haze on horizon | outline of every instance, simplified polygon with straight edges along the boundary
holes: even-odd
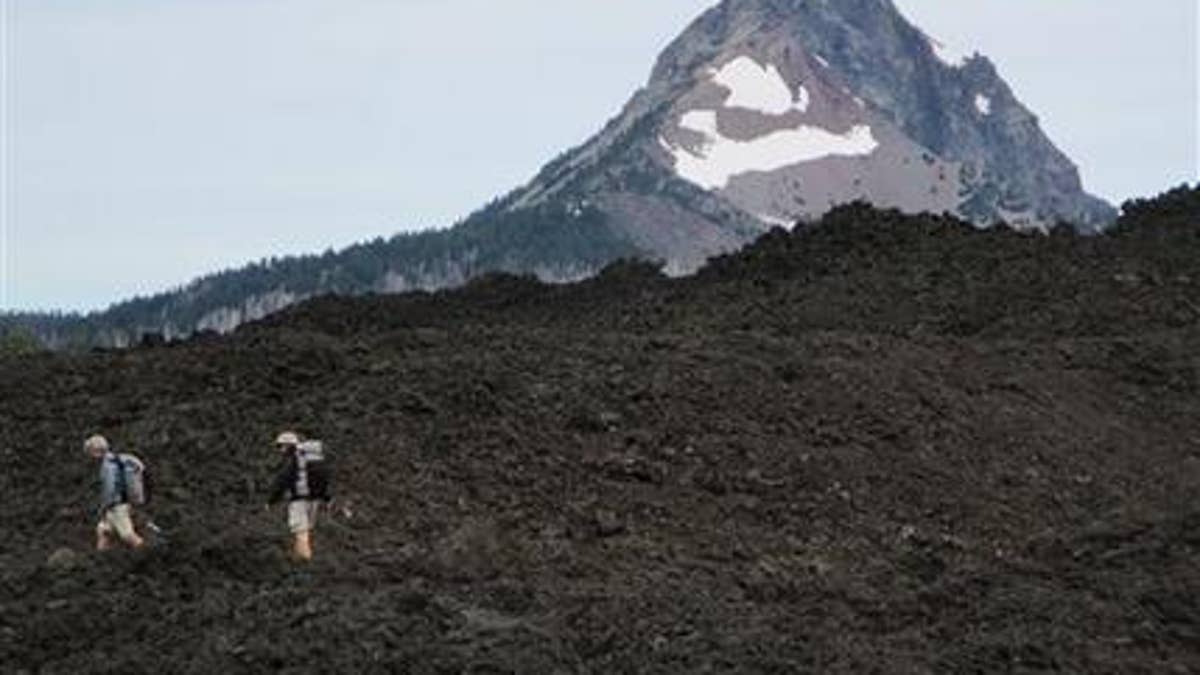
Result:
[[[715,0],[577,0],[573,2],[452,0],[382,3],[369,0],[124,0],[118,4],[78,0],[0,0],[3,44],[2,229],[0,233],[0,310],[87,310],[178,286],[198,276],[267,257],[309,253],[410,230],[446,226],[529,179],[545,162],[597,131],[645,81],[659,51]],[[1080,166],[1086,189],[1115,203],[1197,179],[1197,2],[994,0],[896,0],[918,27],[945,43],[987,55],[1059,147]]]

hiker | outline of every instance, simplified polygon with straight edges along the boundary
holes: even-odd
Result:
[[[141,473],[145,468],[139,460],[131,455],[120,455],[113,452],[107,439],[100,435],[93,435],[85,441],[84,446],[86,452],[95,460],[100,462],[99,474],[101,487],[99,507],[100,520],[96,528],[97,539],[96,548],[101,551],[110,550],[114,544],[113,537],[134,549],[141,549],[146,544],[133,527],[132,505],[141,501]]]
[[[331,482],[321,441],[303,441],[297,432],[285,431],[276,438],[276,446],[281,455],[282,461],[270,499],[270,505],[287,498],[288,504],[288,526],[293,536],[292,553],[295,559],[302,562],[310,561],[313,556],[312,535],[321,502],[329,502],[331,498]]]

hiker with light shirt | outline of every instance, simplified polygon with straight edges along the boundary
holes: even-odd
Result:
[[[271,504],[287,499],[288,505],[288,526],[293,538],[292,545],[292,555],[297,561],[306,562],[313,558],[312,536],[321,503],[331,501],[331,477],[324,455],[323,444],[319,441],[303,441],[297,432],[285,431],[276,438],[276,446],[281,455],[281,463],[270,499]]]
[[[99,472],[100,484],[99,519],[96,529],[96,548],[101,551],[110,550],[114,545],[114,539],[134,549],[141,549],[146,544],[133,527],[132,505],[145,503],[146,496],[143,482],[144,466],[135,456],[113,452],[107,439],[100,435],[93,435],[84,442],[84,449],[92,458],[100,463]]]

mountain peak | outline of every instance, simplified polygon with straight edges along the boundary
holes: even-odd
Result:
[[[491,270],[535,274],[547,280],[564,281],[590,276],[615,258],[636,257],[663,261],[669,274],[692,273],[712,257],[739,249],[771,227],[813,221],[840,204],[862,201],[907,212],[950,213],[981,226],[1001,221],[1023,228],[1047,228],[1063,220],[1089,232],[1115,220],[1115,209],[1083,191],[1077,168],[1044,134],[1035,115],[1025,108],[986,56],[947,46],[908,21],[891,0],[725,0],[696,19],[659,57],[648,82],[597,135],[548,164],[528,183],[450,229],[354,247],[337,256],[303,259],[268,269],[254,268],[212,276],[181,291],[128,302],[99,316],[79,320],[104,344],[128,344],[147,331],[183,336],[199,329],[229,330],[302,299],[323,293],[395,292],[456,286]],[[76,333],[71,323],[58,333]]]
[[[992,62],[979,53],[953,50],[909,22],[891,0],[726,0],[696,19],[659,57],[648,84],[604,131],[560,162],[550,180],[536,180],[513,201],[521,207],[564,194],[586,194],[614,217],[615,228],[684,270],[740,240],[741,233],[770,225],[815,219],[836,205],[858,199],[907,211],[951,212],[983,226],[1002,220],[1020,227],[1044,228],[1064,219],[1085,230],[1096,230],[1116,217],[1113,207],[1083,192],[1077,168],[1042,132],[1036,116],[1019,102]],[[703,233],[688,246],[659,247],[658,221],[663,212],[684,213],[690,230]]]

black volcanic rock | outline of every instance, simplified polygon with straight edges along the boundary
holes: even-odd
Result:
[[[558,672],[993,672],[1180,673],[1198,670],[1200,518],[1200,310],[1200,212],[1191,189],[1137,204],[1111,235],[1035,234],[849,204],[796,231],[775,230],[689,279],[667,279],[650,266],[625,263],[575,285],[545,285],[525,277],[493,275],[457,291],[311,300],[219,339],[90,354],[0,355],[0,532],[0,663],[13,672]],[[164,544],[141,553],[89,554],[94,466],[79,450],[80,439],[96,430],[145,458],[156,473],[159,498],[146,512],[169,534]],[[262,511],[274,459],[271,441],[284,425],[324,439],[338,470],[336,503],[318,522],[316,563],[298,568],[285,561],[285,516]]]

